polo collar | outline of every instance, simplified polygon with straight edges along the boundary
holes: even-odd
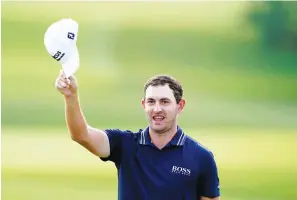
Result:
[[[176,133],[172,139],[169,143],[174,146],[183,146],[185,142],[186,136],[180,127],[178,126],[177,132]],[[151,145],[152,142],[149,135],[149,127],[146,127],[145,129],[140,132],[139,143],[139,144],[144,145]]]

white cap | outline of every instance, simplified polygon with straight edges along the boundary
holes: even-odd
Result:
[[[61,64],[64,72],[67,78],[76,72],[79,66],[79,55],[76,43],[77,39],[78,29],[78,23],[71,19],[62,19],[54,23],[49,26],[45,33],[44,40],[45,47],[49,54]]]

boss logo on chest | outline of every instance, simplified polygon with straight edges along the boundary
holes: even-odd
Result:
[[[190,176],[191,174],[191,169],[186,168],[184,167],[176,166],[172,166],[172,170],[171,171],[172,173],[181,174],[186,176]]]

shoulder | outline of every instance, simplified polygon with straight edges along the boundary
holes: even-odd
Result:
[[[109,129],[104,129],[104,132],[110,137],[119,137],[125,139],[123,138],[131,139],[135,139],[135,140],[139,138],[141,134],[142,130],[142,129],[137,130],[139,131],[134,131],[127,129],[111,128],[107,128]]]
[[[188,135],[186,135],[187,139],[186,138],[185,144],[186,144],[188,148],[190,148],[193,153],[194,151],[194,154],[201,158],[208,159],[210,159],[214,157],[214,155],[212,151],[201,143],[196,140]]]
[[[215,159],[214,154],[210,149],[203,145],[201,143],[194,139],[189,136],[187,136],[187,138],[186,142],[193,157],[197,163],[200,169],[202,169],[202,173],[206,173],[210,171],[215,174],[217,170],[217,165]]]

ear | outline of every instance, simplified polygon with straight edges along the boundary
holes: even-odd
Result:
[[[178,111],[179,113],[182,112],[186,103],[185,99],[181,99],[179,103],[178,104]]]
[[[145,99],[142,99],[141,102],[143,109],[145,109]]]

